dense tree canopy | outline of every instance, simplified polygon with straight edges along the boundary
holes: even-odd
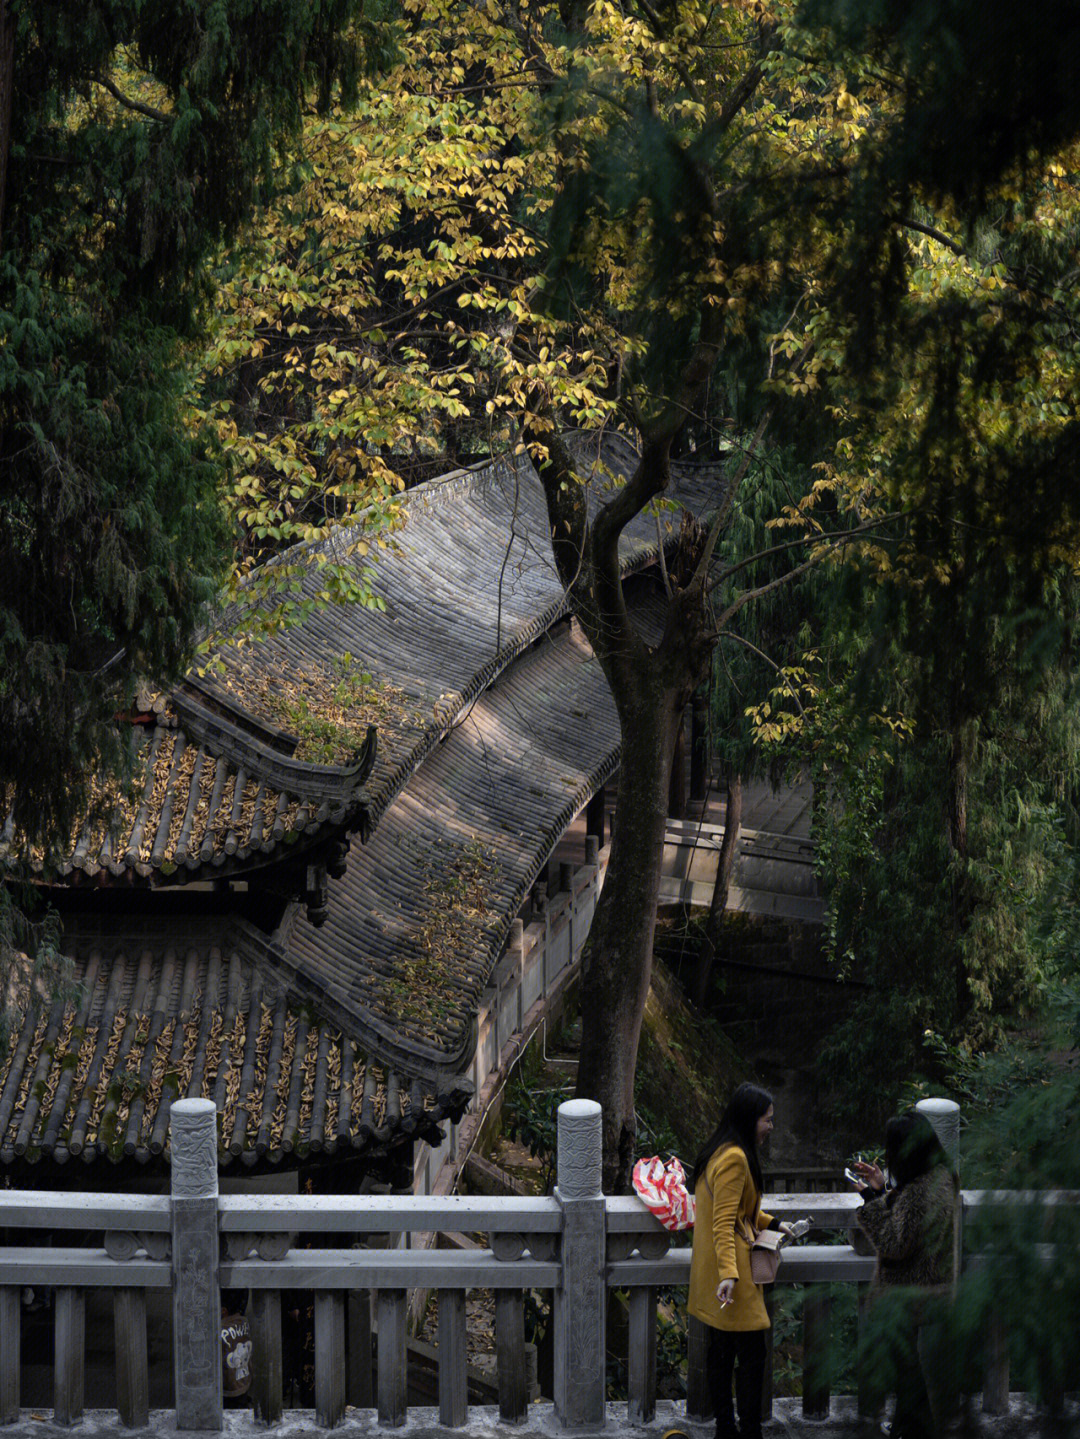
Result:
[[[801,674],[811,722],[778,691],[760,729],[772,739],[800,730],[832,802],[821,807],[832,934],[838,958],[872,981],[874,991],[834,1048],[840,1075],[856,1052],[886,1107],[913,1070],[940,1071],[923,1038],[929,1026],[977,1048],[1032,1002],[1060,960],[1046,912],[1071,885],[1076,773],[1074,630],[1078,502],[1074,460],[1078,370],[1074,275],[1079,224],[1074,97],[1048,117],[1044,94],[1034,94],[1033,48],[1020,40],[1014,6],[860,8],[808,6],[816,18],[834,17],[845,40],[871,48],[898,96],[884,124],[857,157],[848,201],[862,220],[831,251],[825,275],[830,297],[827,325],[840,361],[827,386],[839,438],[810,495],[788,513],[810,515],[821,505],[901,517],[890,539],[854,547],[845,558],[853,581],[838,588],[832,641]],[[1051,94],[1080,59],[1069,22],[1045,79]]]
[[[130,703],[134,682],[173,675],[188,655],[199,614],[229,564],[220,504],[221,469],[206,434],[191,427],[183,401],[186,348],[199,339],[210,289],[207,259],[239,226],[272,180],[279,138],[299,124],[304,93],[349,94],[364,55],[363,34],[343,32],[358,5],[349,0],[286,0],[255,6],[239,0],[199,4],[110,0],[93,5],[5,0],[0,9],[0,695],[0,789],[17,780],[18,818],[30,835],[47,840],[81,802],[88,769],[117,760],[113,715]]]
[[[673,736],[688,696],[701,680],[720,631],[755,589],[744,574],[714,608],[708,560],[751,459],[737,448],[715,497],[713,530],[689,528],[668,576],[669,617],[660,647],[648,646],[627,615],[618,575],[617,542],[627,519],[664,496],[674,447],[681,442],[703,458],[728,454],[732,416],[708,406],[712,375],[732,345],[754,391],[770,376],[810,393],[820,361],[806,342],[784,355],[764,337],[811,300],[815,229],[794,224],[790,197],[830,187],[858,133],[842,104],[844,78],[780,42],[780,18],[735,7],[496,5],[472,6],[409,0],[398,35],[399,67],[349,115],[333,111],[308,123],[302,140],[303,184],[281,199],[256,260],[238,264],[199,404],[241,464],[231,500],[252,562],[392,494],[395,486],[459,459],[527,445],[546,485],[555,559],[638,750],[623,762],[618,826],[595,954],[585,981],[613,1019],[585,1043],[580,1086],[604,1102],[609,1180],[627,1163],[633,1136],[632,1072],[651,959],[662,820]],[[642,464],[626,486],[607,491],[593,523],[567,439],[570,429],[617,425],[642,444]],[[292,618],[290,593],[278,591],[271,614]],[[326,595],[337,579],[325,566]]]
[[[1072,368],[1070,295],[1042,290],[1071,253],[1075,193],[1063,130],[1008,148],[962,193],[945,166],[953,147],[923,143],[947,92],[947,68],[926,63],[942,35],[928,9],[850,16],[824,7],[493,3],[477,7],[408,0],[397,35],[398,67],[349,114],[333,109],[309,119],[300,151],[302,182],[281,199],[256,251],[228,274],[222,320],[198,405],[239,459],[231,502],[249,564],[450,464],[527,443],[547,486],[555,556],[633,739],[620,796],[620,826],[588,989],[613,1017],[609,1034],[589,1035],[580,1083],[605,1103],[609,1172],[632,1134],[631,1072],[650,953],[660,823],[673,728],[722,631],[748,656],[755,632],[785,661],[789,645],[742,621],[750,597],[832,553],[841,534],[881,606],[876,634],[899,627],[904,651],[924,655],[900,693],[876,697],[876,754],[921,721],[944,749],[953,820],[964,811],[975,752],[964,752],[995,696],[990,634],[1024,667],[1019,647],[1050,640],[1036,622],[1002,633],[987,595],[1053,618],[1062,560],[1075,546],[1075,522],[1047,445],[1068,444]],[[687,531],[660,646],[646,646],[629,621],[612,559],[625,517],[662,498],[676,453],[730,458],[705,529]],[[642,447],[642,466],[588,524],[566,431],[608,425],[626,429]],[[810,681],[823,694],[844,674],[838,710],[798,715],[824,745],[859,708],[857,677],[879,652],[871,636]],[[753,456],[784,440],[790,479],[777,503],[770,568],[749,566],[744,543],[762,544],[762,493]],[[958,910],[957,953],[982,921],[973,879]],[[946,812],[935,833],[959,866],[973,861]],[[953,987],[961,1010],[979,968],[958,959]],[[964,8],[949,13],[960,56],[975,43]],[[963,639],[952,659],[927,641],[945,627]],[[803,618],[810,638],[825,625],[821,604]]]
[[[1072,780],[1070,620],[1080,506],[1070,475],[1076,454],[1078,189],[1075,20],[1064,12],[1051,64],[1008,4],[703,3],[699,0],[415,0],[176,4],[113,0],[92,10],[0,0],[0,409],[5,486],[0,494],[0,785],[19,775],[23,818],[56,827],[138,675],[167,676],[186,659],[201,606],[228,570],[243,622],[267,628],[305,618],[295,571],[265,561],[342,523],[375,555],[402,486],[473,458],[528,447],[546,488],[554,559],[612,689],[625,734],[618,827],[584,993],[611,1022],[586,1028],[579,1085],[604,1103],[606,1181],[617,1184],[633,1149],[633,1064],[649,972],[671,747],[683,708],[721,645],[738,648],[747,685],[791,661],[796,617],[809,649],[754,718],[770,742],[790,733],[827,764],[838,813],[856,815],[877,894],[834,886],[837,953],[872,944],[913,1033],[933,983],[948,981],[957,1021],[986,1036],[1004,996],[1019,994],[1032,946],[1019,911],[1040,892],[1036,850]],[[618,538],[628,519],[651,506],[670,545],[663,637],[649,643],[628,614],[617,569]],[[626,484],[604,487],[590,515],[570,432],[611,427],[631,435],[642,458]],[[885,911],[899,875],[908,904],[926,918],[948,911],[951,965],[923,975],[914,953],[892,946]],[[680,533],[663,502],[678,455],[719,461],[712,504]],[[323,559],[319,601],[378,603],[377,576]],[[995,848],[1010,845],[1018,895],[1010,929],[994,888]],[[783,594],[817,564],[823,578],[794,603]],[[1047,827],[1004,823],[1013,800]],[[849,606],[841,566],[858,573],[858,600]],[[832,852],[840,865],[851,833],[838,826]],[[729,702],[733,747],[747,738]]]

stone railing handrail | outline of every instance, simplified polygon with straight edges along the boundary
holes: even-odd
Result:
[[[28,1285],[37,1288],[52,1286],[72,1287],[143,1288],[168,1287],[171,1283],[171,1267],[168,1262],[139,1257],[126,1261],[119,1260],[102,1248],[76,1247],[51,1247],[42,1249],[25,1247],[0,1247],[0,1285],[7,1287]],[[2,1344],[8,1344],[5,1332]]]
[[[526,1231],[549,1234],[562,1229],[561,1211],[555,1198],[508,1197],[496,1199],[468,1196],[377,1195],[373,1196],[276,1196],[222,1197],[218,1200],[219,1226],[223,1232],[263,1229],[274,1231],[385,1233],[423,1232]]]
[[[859,1254],[849,1245],[801,1244],[786,1251],[778,1275],[778,1283],[812,1283],[867,1282],[872,1278],[875,1262],[874,1258]],[[692,1251],[688,1248],[672,1250],[659,1258],[633,1257],[608,1263],[607,1282],[612,1288],[631,1288],[650,1285],[678,1286],[688,1284]]]
[[[559,1232],[563,1215],[556,1198],[396,1195],[350,1196],[232,1195],[217,1198],[218,1224],[223,1233],[259,1230],[278,1232],[374,1233],[506,1231]],[[0,1190],[0,1228],[73,1229],[90,1232],[124,1230],[167,1233],[171,1225],[171,1202],[168,1196],[118,1195],[112,1192],[64,1192]],[[761,1206],[782,1220],[810,1217],[816,1229],[854,1229],[861,1201],[856,1193],[766,1193]],[[987,1190],[965,1189],[960,1192],[965,1218],[987,1209],[1080,1205],[1080,1190]],[[636,1197],[624,1196],[605,1198],[607,1233],[663,1233],[656,1220]]]
[[[283,1259],[268,1261],[254,1257],[234,1262],[223,1261],[220,1268],[221,1287],[264,1289],[351,1289],[370,1290],[426,1288],[439,1289],[546,1289],[555,1287],[560,1279],[560,1265],[551,1259],[538,1259],[528,1254],[511,1261],[500,1261],[492,1249],[471,1251],[388,1249],[349,1250],[304,1248],[290,1251]]]
[[[961,1190],[961,1196],[965,1213],[972,1212],[982,1209],[1040,1206],[1071,1206],[1080,1204],[1080,1190],[1063,1190]]]
[[[0,1190],[0,1228],[70,1229],[91,1230],[135,1229],[156,1232],[169,1232],[171,1225],[171,1202],[169,1196],[135,1196],[105,1192],[81,1192],[70,1194],[65,1192]]]

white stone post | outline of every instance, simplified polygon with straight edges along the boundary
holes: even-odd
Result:
[[[954,1170],[959,1174],[960,1160],[960,1106],[949,1099],[931,1097],[917,1102],[915,1107],[929,1122],[947,1155]],[[927,1347],[929,1343],[926,1329],[919,1332],[919,1347],[933,1405],[937,1411],[941,1410],[944,1402],[941,1383],[935,1377],[934,1357]],[[962,1203],[958,1202],[955,1209],[953,1244],[954,1273],[959,1280],[963,1255],[963,1220]]]
[[[960,1125],[960,1107],[956,1102],[941,1098],[928,1098],[917,1102],[915,1107],[930,1123],[950,1160],[953,1168],[959,1171]]]
[[[565,1432],[596,1432],[603,1428],[605,1414],[606,1308],[606,1244],[605,1203],[601,1188],[601,1107],[590,1100],[572,1100],[559,1105],[557,1120],[557,1181],[555,1196],[563,1212],[561,1283],[554,1293],[554,1404],[556,1424]]]
[[[172,1167],[171,1188],[173,1295],[173,1355],[177,1430],[220,1431],[223,1424],[220,1289],[219,1285],[218,1188],[216,1105],[209,1099],[185,1099],[174,1102],[170,1110]]]
[[[941,1098],[928,1098],[917,1102],[916,1111],[920,1113],[929,1121],[949,1159],[954,1170],[959,1174],[960,1148],[960,1107],[956,1102]],[[954,1258],[955,1274],[959,1277],[962,1260],[962,1225],[963,1221],[962,1204],[957,1204],[954,1230]]]

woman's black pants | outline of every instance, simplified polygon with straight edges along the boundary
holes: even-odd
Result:
[[[919,1353],[917,1329],[913,1329],[900,1347],[897,1359],[896,1402],[891,1432],[894,1439],[935,1439],[935,1427],[930,1397]]]
[[[717,1439],[734,1439],[736,1432],[744,1439],[760,1439],[762,1426],[763,1392],[767,1347],[767,1330],[735,1331],[722,1330],[710,1326],[707,1356],[707,1377],[716,1420]],[[737,1432],[732,1400],[732,1377],[739,1423]]]

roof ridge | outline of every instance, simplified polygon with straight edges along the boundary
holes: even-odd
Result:
[[[357,1043],[370,1047],[385,1067],[398,1067],[408,1077],[426,1079],[440,1086],[442,1081],[453,1081],[446,1088],[459,1089],[462,1079],[458,1067],[470,1044],[475,1047],[476,1020],[474,1015],[459,1051],[451,1054],[437,1048],[403,1040],[399,1031],[371,1015],[347,1008],[302,963],[295,960],[280,942],[264,934],[246,920],[237,919],[237,951],[262,969],[269,969],[278,982],[302,996],[342,1030],[347,1030]],[[287,917],[279,927],[279,933],[290,924]],[[298,905],[292,905],[293,914],[300,912]]]
[[[395,1064],[405,1071],[452,1070],[470,1058],[476,1004],[497,963],[515,916],[570,821],[618,768],[619,743],[615,715],[598,665],[582,636],[559,630],[560,639],[520,662],[529,669],[487,691],[477,712],[478,740],[462,728],[435,755],[429,779],[424,770],[357,856],[333,897],[326,925],[316,932],[298,916],[279,931],[282,963],[352,1016],[362,1016],[380,1052],[392,1043]],[[479,913],[475,898],[462,899],[465,930],[439,920],[431,933],[428,921],[445,913],[441,885],[448,877],[456,895],[474,883],[488,885],[490,914]],[[551,715],[561,704],[579,744],[559,747]],[[485,737],[505,733],[509,747],[504,765],[487,753]],[[654,603],[643,590],[634,602],[656,618]],[[534,758],[523,765],[518,757],[521,743]],[[469,863],[469,845],[480,846],[476,866]],[[451,977],[449,989],[443,989],[441,975]]]

